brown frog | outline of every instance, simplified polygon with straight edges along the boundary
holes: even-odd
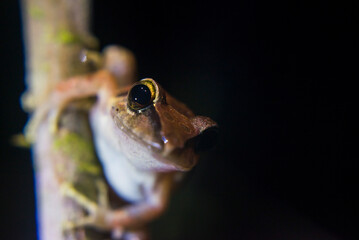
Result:
[[[89,210],[90,216],[84,221],[78,221],[82,224],[90,225],[104,229],[113,230],[118,238],[123,234],[123,230],[144,222],[150,221],[161,214],[167,205],[171,189],[176,180],[177,173],[190,170],[197,162],[201,150],[211,147],[216,134],[217,123],[207,117],[197,116],[182,103],[171,96],[153,79],[147,78],[137,82],[130,86],[122,86],[110,70],[101,70],[90,75],[74,77],[59,84],[45,108],[56,109],[55,119],[71,100],[92,96],[96,96],[97,100],[90,112],[90,120],[96,152],[103,167],[104,174],[108,182],[117,194],[131,204],[119,209],[111,209],[98,206],[88,206],[82,201],[78,201]],[[41,117],[43,111],[39,110],[37,114]],[[75,199],[76,194],[72,194]]]

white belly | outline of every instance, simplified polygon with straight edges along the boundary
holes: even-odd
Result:
[[[145,191],[151,189],[155,183],[156,174],[148,171],[141,171],[134,167],[127,159],[122,152],[121,149],[127,143],[121,143],[113,130],[113,122],[109,115],[102,113],[96,106],[91,113],[90,118],[96,150],[99,158],[103,166],[104,173],[109,183],[118,195],[124,199],[131,202],[137,202],[143,200],[145,196]]]

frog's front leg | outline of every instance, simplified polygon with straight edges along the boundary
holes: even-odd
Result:
[[[50,129],[53,134],[57,132],[58,128],[58,121],[64,110],[74,100],[93,96],[97,96],[101,100],[108,99],[109,96],[113,96],[122,91],[127,91],[127,88],[120,89],[117,84],[115,79],[111,73],[105,70],[102,70],[95,73],[87,75],[73,77],[65,81],[59,83],[47,102],[38,107],[32,116],[25,129],[25,135],[28,141],[32,143],[35,139],[37,128],[44,118],[45,119],[51,112],[50,119]]]
[[[162,214],[166,207],[167,206],[170,190],[172,183],[172,179],[163,179],[156,187],[153,191],[146,194],[146,198],[141,202],[135,203],[118,210],[115,210],[110,213],[108,219],[111,225],[114,227],[122,226],[129,227],[143,224],[153,219]]]

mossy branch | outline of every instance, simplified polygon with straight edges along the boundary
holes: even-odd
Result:
[[[79,205],[62,195],[62,185],[73,186],[84,196],[95,203],[99,192],[97,186],[99,181],[104,181],[100,165],[96,157],[91,140],[91,134],[88,125],[88,110],[79,107],[75,104],[62,115],[60,134],[55,135],[49,130],[50,122],[45,119],[39,126],[33,148],[34,166],[36,179],[38,232],[40,240],[62,240],[67,239],[82,240],[86,239],[95,240],[109,238],[108,233],[99,232],[92,229],[78,228],[71,231],[64,229],[64,223],[69,220],[83,217],[87,214]],[[57,83],[71,76],[88,72],[90,67],[80,61],[81,52],[85,49],[93,49],[98,47],[97,41],[90,33],[89,29],[91,0],[22,0],[21,4],[23,17],[23,22],[25,50],[26,77],[27,89],[22,98],[22,104],[25,111],[31,112],[36,111],[37,107],[46,102]]]
[[[88,71],[86,65],[82,64],[79,58],[81,51],[85,48],[96,48],[98,44],[96,39],[89,33],[90,11],[91,4],[90,0],[22,0],[22,8],[26,57],[25,61],[26,65],[26,76],[27,90],[22,99],[23,107],[26,110],[31,111],[46,100],[53,87],[59,82],[70,76]]]

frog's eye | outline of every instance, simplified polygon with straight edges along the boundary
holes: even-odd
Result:
[[[134,85],[129,92],[128,97],[128,105],[130,109],[137,111],[141,110],[146,108],[152,104],[156,96],[157,89],[155,88],[157,87],[152,79],[144,79]]]

